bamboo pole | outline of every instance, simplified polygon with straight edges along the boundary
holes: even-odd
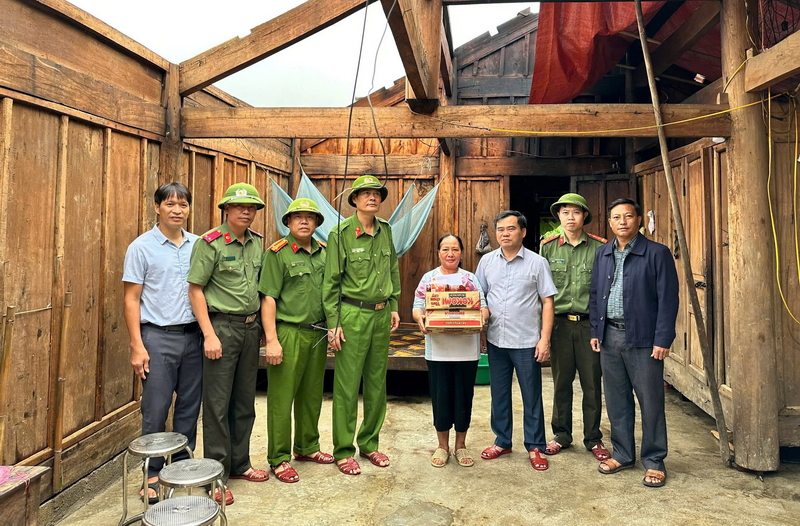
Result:
[[[16,314],[16,306],[8,306],[6,312],[3,339],[3,344],[0,348],[1,355],[0,356],[0,464],[3,464],[5,451],[4,447],[5,439],[5,433],[8,416],[7,407],[7,396],[9,380],[10,361],[12,346],[13,331]]]
[[[714,414],[720,438],[719,442],[722,461],[728,466],[731,462],[731,457],[728,445],[728,433],[713,365],[713,355],[709,344],[707,332],[694,282],[685,231],[672,172],[665,132],[662,123],[662,117],[645,30],[641,4],[641,0],[635,0],[635,7],[640,38],[654,112],[663,166],[676,228],[683,267],[688,293],[704,361],[704,371],[711,395]]]
[[[52,483],[54,493],[60,492],[63,487],[62,474],[62,456],[64,436],[64,402],[67,360],[65,350],[68,343],[70,310],[72,305],[72,292],[65,292],[63,301],[61,331],[60,336],[60,346],[61,350],[57,367],[56,404],[56,418],[54,428],[54,459]]]

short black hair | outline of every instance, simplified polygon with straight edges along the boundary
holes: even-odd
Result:
[[[506,210],[501,212],[495,217],[494,222],[494,227],[496,228],[499,221],[507,217],[513,216],[516,217],[518,225],[520,229],[527,229],[527,219],[523,214],[518,211],[512,210]]]
[[[178,199],[186,199],[190,206],[192,203],[192,198],[191,191],[186,186],[179,182],[172,182],[161,185],[156,191],[154,195],[154,200],[155,204],[160,205],[165,200],[173,196]]]
[[[451,237],[455,238],[457,240],[461,250],[464,251],[464,247],[462,239],[457,235],[455,234],[445,234],[439,238],[437,245],[437,249],[441,249],[442,242],[446,239],[446,238]]]
[[[612,209],[620,205],[631,205],[634,209],[637,217],[642,217],[642,211],[640,205],[635,201],[631,199],[627,198],[620,198],[613,201],[609,206],[607,210],[608,214],[610,218]]]

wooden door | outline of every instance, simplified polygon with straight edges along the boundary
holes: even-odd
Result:
[[[480,237],[481,224],[486,226],[490,242],[493,249],[498,247],[494,232],[493,222],[496,215],[501,211],[507,208],[509,203],[507,178],[503,177],[480,177],[458,176],[456,180],[456,212],[457,224],[456,229],[465,246],[461,267],[474,273],[481,256],[475,251]]]
[[[608,238],[612,235],[606,220],[607,214],[607,208],[615,199],[626,198],[636,199],[636,177],[632,174],[615,174],[606,176],[583,176],[573,177],[571,183],[571,191],[580,194],[585,198],[593,216],[593,220],[585,229],[590,233]]]

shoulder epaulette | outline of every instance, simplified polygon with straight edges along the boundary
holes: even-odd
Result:
[[[317,240],[317,242],[321,247],[326,248],[327,248],[327,243],[323,242],[324,241]]]
[[[381,218],[376,216],[376,219],[381,222],[383,223],[391,226],[391,225],[388,220]]]
[[[263,238],[263,235],[260,233],[252,229],[249,229],[251,233],[259,237]]]
[[[283,238],[273,243],[268,249],[276,253],[283,248],[288,245],[288,241],[284,238]]]
[[[542,240],[541,244],[543,245],[550,242],[555,240],[559,238],[560,236],[560,234],[555,234],[557,235],[554,235]]]
[[[606,243],[609,241],[605,238],[592,234],[588,234],[589,237],[596,240],[601,242],[605,244]]]
[[[202,239],[209,243],[218,238],[222,235],[221,231],[217,229],[217,230],[210,231],[203,235]]]

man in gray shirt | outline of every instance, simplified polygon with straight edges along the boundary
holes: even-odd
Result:
[[[482,459],[494,459],[512,451],[512,408],[511,395],[512,375],[516,371],[523,401],[523,418],[524,444],[529,453],[532,468],[542,471],[549,468],[548,460],[541,455],[546,443],[542,397],[541,363],[549,359],[550,340],[554,319],[554,297],[557,292],[546,259],[523,247],[522,242],[526,234],[527,219],[520,212],[507,210],[495,217],[495,229],[499,248],[483,256],[477,268],[476,275],[485,293],[490,313],[487,337],[492,405],[491,412],[491,427],[496,436],[494,443],[482,452]]]
[[[187,279],[191,252],[197,236],[182,229],[189,215],[192,194],[184,184],[170,183],[161,186],[154,194],[154,207],[160,221],[153,228],[130,243],[126,253],[123,276],[124,290],[124,314],[130,338],[132,369],[142,382],[142,434],[149,434],[164,431],[169,410],[174,394],[176,395],[172,430],[187,436],[191,449],[195,447],[198,416],[201,400],[203,351],[201,334],[189,300]],[[149,466],[149,488],[144,488],[151,503],[157,502],[156,486],[163,459],[151,458]],[[174,455],[173,460],[188,458],[188,453],[182,452]]]

